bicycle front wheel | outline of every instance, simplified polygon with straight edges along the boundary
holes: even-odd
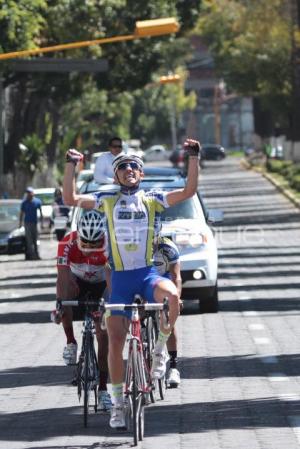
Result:
[[[92,367],[93,361],[91,355],[92,346],[93,342],[92,341],[92,337],[90,334],[86,334],[85,338],[84,349],[83,373],[83,381],[84,403],[84,426],[87,427],[88,419],[89,406],[90,388],[91,374],[93,370]]]
[[[135,447],[138,443],[138,405],[138,386],[137,359],[138,350],[137,345],[137,340],[133,339],[131,342],[131,359],[132,381],[132,396],[131,400],[132,412],[132,426],[134,443]]]

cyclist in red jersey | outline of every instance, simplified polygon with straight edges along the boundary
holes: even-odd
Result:
[[[93,210],[83,212],[78,222],[77,231],[74,231],[65,236],[58,244],[57,263],[57,298],[65,300],[70,300],[81,297],[89,292],[96,297],[102,297],[107,284],[106,279],[109,275],[109,271],[106,267],[107,259],[105,249],[105,244],[104,223],[102,215],[98,212]],[[107,332],[102,330],[99,323],[95,321],[95,326],[98,345],[98,359],[100,376],[99,380],[98,401],[100,410],[110,410],[111,406],[111,400],[107,390],[108,368],[107,360],[108,348],[108,341]],[[77,356],[77,343],[74,335],[73,324],[73,320],[78,320],[83,318],[83,312],[81,308],[64,307],[62,315],[55,320],[57,323],[62,322],[67,341],[66,345],[63,352],[63,359],[67,365],[76,364]]]

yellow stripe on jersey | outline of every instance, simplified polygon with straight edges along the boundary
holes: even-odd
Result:
[[[121,195],[117,195],[113,197],[106,197],[104,203],[103,201],[104,207],[104,211],[107,219],[108,231],[109,236],[113,262],[114,262],[114,269],[118,271],[122,271],[124,269],[121,257],[119,251],[116,239],[116,234],[114,229],[113,218],[113,213],[115,205]]]

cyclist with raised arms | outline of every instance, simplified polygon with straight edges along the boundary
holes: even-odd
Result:
[[[145,192],[139,188],[143,175],[143,161],[135,155],[120,154],[113,162],[114,178],[116,183],[120,185],[120,192],[96,192],[91,195],[76,194],[74,178],[76,165],[82,158],[82,154],[73,149],[68,150],[66,157],[66,163],[63,186],[63,192],[65,204],[78,206],[89,209],[97,208],[106,215],[107,223],[107,233],[109,252],[109,261],[111,269],[111,290],[110,303],[132,303],[135,294],[139,294],[148,301],[162,302],[168,296],[170,310],[169,315],[170,327],[173,328],[179,313],[179,298],[177,289],[172,281],[160,276],[153,265],[153,243],[155,218],[166,208],[172,206],[193,196],[197,190],[199,166],[200,143],[189,138],[184,142],[184,147],[189,154],[189,164],[186,184],[184,188],[168,192],[160,191]],[[127,328],[127,319],[124,323],[124,313],[115,311],[107,319],[107,326],[109,341],[109,351],[108,360],[114,406],[111,413],[110,426],[114,428],[125,428],[124,404],[123,399],[123,385],[124,369],[122,352],[125,343]],[[169,337],[170,333],[169,329],[161,328],[154,352],[152,371],[153,377],[160,378],[165,375],[167,358],[164,350],[165,344]]]
[[[109,280],[109,271],[106,267],[107,259],[105,248],[105,225],[103,216],[97,210],[89,210],[82,213],[77,224],[77,230],[66,235],[58,244],[57,263],[57,298],[64,300],[82,298],[86,293],[90,293],[95,297],[102,297],[107,284],[105,280]],[[108,339],[107,332],[101,329],[99,322],[95,320],[95,325],[98,348],[99,379],[98,398],[99,410],[109,411],[112,405],[110,396],[107,390],[108,370],[107,358],[108,352]],[[67,341],[63,353],[63,359],[67,365],[76,364],[77,356],[77,343],[74,335],[73,320],[83,319],[83,311],[81,307],[75,308],[64,306],[62,315],[56,313],[52,320],[58,324],[62,322]]]

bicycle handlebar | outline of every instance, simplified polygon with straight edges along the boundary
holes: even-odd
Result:
[[[137,304],[130,304],[132,305],[125,304],[119,303],[121,304],[106,304],[102,307],[106,310],[116,310],[123,311],[137,309],[146,311],[157,310],[163,310],[167,308],[168,310],[168,305],[158,303],[152,304],[153,303]]]
[[[122,304],[124,303],[116,304],[105,304],[103,299],[95,300],[84,300],[78,299],[80,300],[57,300],[57,303],[62,306],[70,306],[91,305],[95,305],[100,306],[100,310],[116,310],[123,311],[137,309],[146,311],[157,310],[169,310],[169,306],[167,300],[163,303],[153,303],[135,304],[137,303],[129,304]]]

